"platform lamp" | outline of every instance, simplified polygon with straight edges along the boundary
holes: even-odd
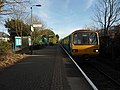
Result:
[[[40,7],[42,6],[39,4],[35,5],[33,5],[30,7],[31,11],[31,26],[30,24],[31,28],[31,46],[30,50],[31,50],[30,54],[34,53],[33,52],[33,42],[32,37],[32,33],[34,30],[33,31],[33,27],[32,14],[32,10],[33,6]]]

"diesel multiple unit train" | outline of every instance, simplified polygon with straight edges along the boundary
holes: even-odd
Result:
[[[84,57],[95,56],[99,54],[99,45],[100,47],[98,32],[89,30],[77,30],[73,32],[69,35],[63,39],[61,41],[62,46],[73,56],[82,56]]]

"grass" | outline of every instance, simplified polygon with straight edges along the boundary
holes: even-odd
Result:
[[[15,63],[22,61],[20,60],[24,60],[22,59],[28,56],[24,54],[17,54],[10,52],[12,53],[1,53],[0,56],[0,69],[3,69],[12,65],[17,64]]]
[[[26,55],[24,54],[15,54],[12,50],[12,43],[3,41],[0,41],[0,69],[2,69],[10,66],[15,64],[16,63],[22,60],[24,60],[22,59],[26,57]]]

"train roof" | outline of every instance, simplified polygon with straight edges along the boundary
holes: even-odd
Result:
[[[97,32],[93,30],[85,30],[81,29],[83,30],[77,30],[72,33],[79,32]]]
[[[66,38],[72,34],[78,32],[98,32],[94,30],[88,30],[82,29],[80,30],[76,30],[72,32],[72,33],[62,39]]]

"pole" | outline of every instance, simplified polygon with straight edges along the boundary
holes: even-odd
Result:
[[[32,6],[31,7],[31,49],[30,47],[31,51],[31,55],[33,52],[33,36],[32,29],[33,25],[32,16]],[[42,7],[41,6],[39,3],[38,5],[33,5],[34,6]]]
[[[30,50],[31,50],[30,54],[34,53],[33,52],[33,45],[32,34],[32,30],[31,32],[31,45]],[[31,28],[32,26],[32,6],[31,8]]]

